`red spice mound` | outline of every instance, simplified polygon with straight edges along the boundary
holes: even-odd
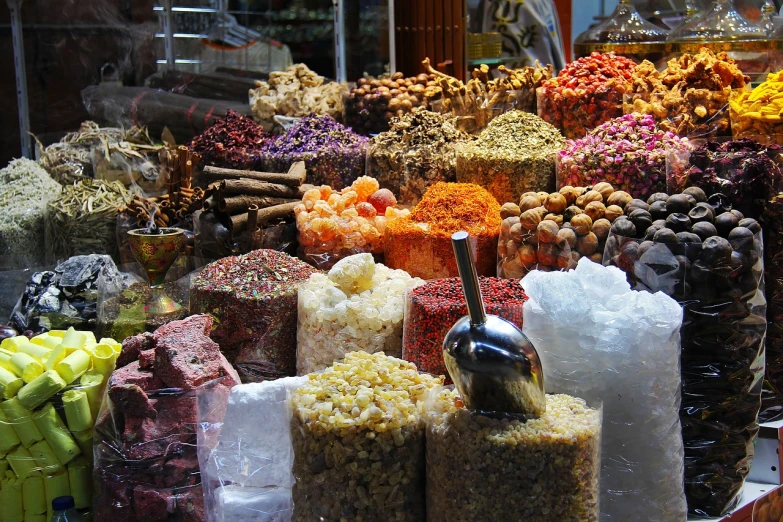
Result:
[[[261,127],[252,118],[243,116],[232,110],[228,110],[225,117],[214,124],[192,140],[188,148],[202,155],[203,164],[228,168],[253,168],[258,160],[260,150],[269,139]]]

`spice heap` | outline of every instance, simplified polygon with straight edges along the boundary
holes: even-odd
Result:
[[[200,154],[204,165],[241,169],[246,168],[254,168],[258,160],[258,154],[269,138],[264,132],[262,128],[250,118],[241,115],[232,110],[228,110],[224,118],[217,121],[192,140],[188,147],[191,151]]]
[[[405,312],[405,323],[402,350],[403,359],[412,362],[422,371],[435,375],[444,375],[447,381],[451,381],[442,357],[442,345],[448,331],[458,320],[467,315],[467,307],[459,278],[448,278],[430,281],[413,289],[408,293]],[[523,316],[522,311],[526,296],[518,282],[495,278],[479,277],[479,284],[486,313],[499,316],[513,323],[521,329],[523,325]]]
[[[365,135],[373,134],[389,130],[391,118],[400,117],[418,107],[428,108],[428,104],[425,97],[425,91],[434,88],[436,84],[436,77],[432,74],[420,74],[414,77],[404,78],[402,73],[398,72],[390,77],[373,78],[365,77],[359,79],[355,88],[351,89],[345,100],[345,123],[356,132]]]
[[[592,130],[583,138],[568,142],[564,150],[559,153],[557,171],[558,186],[589,186],[601,182],[611,183],[615,188],[626,191],[634,197],[645,199],[652,194],[666,190],[666,168],[667,154],[675,155],[687,152],[691,146],[687,138],[681,138],[672,132],[663,130],[657,126],[653,116],[633,113],[609,121]]]
[[[95,427],[96,459],[94,473],[96,487],[95,520],[152,520],[165,521],[204,520],[204,502],[196,450],[196,424],[198,420],[198,390],[207,390],[209,394],[228,395],[228,388],[239,383],[236,373],[220,352],[219,346],[209,338],[214,319],[204,315],[196,315],[181,321],[171,322],[155,331],[126,339],[122,346],[122,354],[117,363],[119,369],[112,374],[108,384],[107,404]]]
[[[525,193],[518,203],[505,203],[501,209],[502,224],[498,250],[498,277],[520,279],[533,269],[545,271],[574,269],[580,258],[585,257],[596,263],[601,263],[605,244],[612,224],[617,218],[624,215],[624,207],[633,199],[627,192],[614,190],[610,184],[603,182],[590,188],[565,186],[557,193]]]
[[[325,78],[312,71],[304,64],[291,65],[286,71],[270,73],[268,82],[256,81],[256,88],[249,91],[250,103],[255,120],[259,122],[266,131],[271,131],[275,124],[272,118],[276,115],[292,117],[302,117],[310,114],[323,115],[339,118],[343,111],[343,97],[345,89],[341,84],[334,82],[326,82]]]
[[[304,195],[301,203],[294,208],[299,238],[299,257],[321,269],[331,268],[337,260],[354,254],[368,252],[380,255],[384,250],[384,233],[388,225],[396,220],[409,214],[407,209],[395,209],[396,199],[389,189],[380,189],[377,180],[367,176],[363,176],[354,181],[352,185],[338,192],[327,186],[308,190]]]
[[[583,137],[590,130],[611,119],[622,115],[623,95],[631,90],[630,80],[636,64],[630,59],[610,53],[603,54],[594,52],[589,56],[580,58],[566,66],[557,77],[547,80],[537,92],[538,98],[538,115],[559,129],[567,139],[575,139]]]
[[[495,251],[500,230],[500,206],[492,195],[478,185],[465,183],[441,183],[431,186],[410,214],[388,223],[384,250],[386,263],[389,267],[404,270],[413,276],[427,280],[448,277],[458,277],[458,272],[451,242],[451,234],[460,231],[467,231],[471,237],[478,274],[485,276],[495,276]]]
[[[471,136],[457,129],[453,118],[421,109],[391,119],[391,129],[372,138],[368,151],[368,174],[374,176],[382,187],[399,193],[398,203],[405,205],[415,205],[429,186],[440,181],[451,182],[456,181],[456,154],[453,145],[473,139]]]
[[[730,134],[730,119],[725,112],[732,90],[741,90],[750,83],[750,78],[742,73],[734,60],[724,52],[716,54],[704,47],[697,55],[684,54],[678,58],[670,60],[666,69],[662,72],[657,71],[654,64],[646,60],[637,66],[632,75],[632,93],[626,99],[625,112],[652,114],[662,130],[674,132],[680,136],[722,136]]]
[[[759,308],[762,247],[759,222],[734,209],[726,195],[718,193],[708,196],[699,187],[689,187],[681,194],[655,193],[645,202],[632,201],[625,208],[626,216],[615,219],[605,249],[605,260],[625,271],[634,289],[663,293],[685,303],[681,334],[683,383],[680,415],[685,451],[685,488],[689,511],[716,517],[731,509],[738,500],[741,487],[748,470],[745,464],[752,453],[752,442],[758,430],[757,418],[763,381],[763,366],[758,365],[766,329],[763,308]]]
[[[470,142],[457,147],[457,180],[466,183],[475,183],[485,188],[499,201],[517,200],[521,194],[530,191],[548,191],[555,188],[555,166],[556,154],[565,147],[566,142],[558,130],[534,114],[513,110],[493,119],[475,142]]]
[[[72,327],[90,331],[96,329],[99,278],[108,284],[120,282],[121,276],[110,256],[93,254],[86,256],[75,256],[57,265],[53,271],[36,272],[30,277],[17,307],[12,314],[10,324],[20,332],[29,330],[38,333],[54,329],[65,329]]]
[[[39,163],[54,179],[64,185],[69,185],[83,177],[94,177],[91,155],[91,149],[102,142],[118,142],[122,140],[124,132],[121,128],[101,128],[97,123],[90,121],[84,121],[78,131],[66,134],[61,140],[48,146],[44,149],[39,141],[39,146],[42,150]]]
[[[262,163],[265,169],[272,172],[284,172],[295,162],[304,160],[309,176],[309,181],[316,185],[326,184],[338,190],[348,186],[365,171],[367,138],[356,134],[330,116],[308,115],[295,124],[284,134],[263,148]]]
[[[583,400],[566,395],[547,395],[546,413],[539,418],[524,420],[495,419],[468,411],[454,391],[443,391],[438,397],[428,423],[427,438],[427,509],[450,521],[501,520],[598,522],[601,421],[601,412],[587,406]]]
[[[111,182],[86,179],[73,185],[64,187],[60,196],[49,201],[47,208],[46,226],[47,256],[52,259],[68,258],[74,255],[87,255],[92,253],[107,254],[118,260],[119,252],[116,234],[117,217],[120,208],[128,205],[133,197],[119,180]]]
[[[48,175],[46,171],[33,161],[21,157],[10,162],[8,166],[0,170],[0,257],[9,256],[10,264],[28,267],[42,265],[45,260],[45,236],[44,229],[46,206],[49,201],[58,197],[62,187]]]
[[[341,260],[332,267],[327,274],[315,273],[299,287],[299,318],[297,330],[297,373],[301,375],[322,370],[348,353],[361,350],[368,353],[383,352],[395,357],[402,355],[403,313],[406,292],[424,282],[420,279],[411,277],[403,270],[392,270],[381,264],[376,264],[370,253],[354,255]]]
[[[245,255],[225,258],[207,265],[194,279],[191,294],[193,313],[207,313],[216,318],[216,325],[211,335],[228,359],[236,368],[245,383],[296,375],[297,288],[316,272],[308,265],[283,253],[270,250],[256,250]]]
[[[708,194],[721,193],[727,196],[734,207],[753,217],[760,217],[763,212],[765,204],[778,194],[783,166],[783,147],[774,144],[766,146],[753,139],[745,138],[721,143],[706,141],[697,146],[690,154],[683,154],[676,158],[676,168],[669,168],[669,192],[680,192],[690,186],[699,187]]]
[[[783,119],[780,114],[783,110],[783,70],[768,74],[767,79],[751,91],[746,89],[732,92],[730,107],[732,134],[734,138],[749,137],[757,137],[757,139],[765,139],[757,136],[769,137],[772,142],[781,143],[781,134],[783,134]]]
[[[293,491],[294,521],[327,520],[381,520],[418,521],[424,519],[424,452],[425,434],[420,411],[429,391],[442,383],[442,379],[419,373],[413,364],[378,353],[353,352],[323,372],[310,375],[308,382],[296,390],[292,397],[294,411],[291,430],[294,453],[293,475],[297,478]]]
[[[106,382],[114,369],[121,345],[112,339],[102,339],[98,343],[91,332],[71,330],[55,330],[30,338],[19,336],[5,339],[0,346],[0,394],[4,400],[0,404],[0,465],[3,474],[0,502],[3,510],[3,520],[43,520],[52,518],[52,499],[61,496],[73,496],[76,510],[91,509],[93,501],[93,426],[99,413]]]

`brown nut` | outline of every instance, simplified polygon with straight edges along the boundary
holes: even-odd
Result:
[[[511,227],[509,234],[509,238],[514,241],[518,243],[522,243],[526,234],[523,223],[517,223]]]
[[[580,236],[585,235],[589,233],[592,227],[592,219],[588,215],[584,214],[580,214],[573,217],[570,222],[575,232]]]
[[[605,205],[601,202],[596,201],[592,201],[586,205],[584,213],[591,217],[592,220],[595,221],[604,217],[606,209]]]
[[[537,256],[535,247],[525,244],[520,247],[517,251],[516,255],[518,260],[522,265],[526,267],[530,267],[537,262]]]
[[[567,229],[565,228],[558,231],[557,237],[555,243],[559,248],[564,249],[573,249],[577,242],[577,238],[576,234],[573,229]]]
[[[576,200],[580,194],[578,190],[571,186],[565,186],[559,190],[559,193],[564,196],[567,202],[567,205],[571,205],[575,204]]]
[[[540,202],[541,200],[541,205],[545,205],[544,204],[549,195],[549,193],[544,191],[539,191],[541,192],[537,192],[537,197],[538,195]]]
[[[611,223],[606,219],[599,219],[593,222],[592,231],[600,241],[604,241],[607,238],[611,228]]]
[[[521,214],[520,219],[521,226],[525,229],[531,231],[536,229],[538,225],[542,220],[540,212],[534,209],[528,209]]]
[[[603,202],[603,197],[598,191],[590,190],[577,198],[576,205],[581,208],[585,208],[585,206],[591,202],[596,201]]]
[[[502,270],[504,278],[520,279],[527,274],[528,270],[520,264],[519,259],[515,257],[513,258],[509,258],[505,260],[502,266]]]
[[[538,245],[537,254],[537,258],[539,263],[546,265],[553,266],[556,264],[556,259],[559,251],[554,243],[542,243]]]
[[[605,202],[608,198],[614,191],[613,187],[608,182],[602,182],[595,185],[592,190],[599,192],[602,196]]]
[[[541,203],[536,195],[526,195],[521,198],[519,206],[521,212],[523,213],[528,210],[533,209],[539,207]]]
[[[510,217],[516,217],[520,216],[521,210],[519,206],[514,203],[509,202],[504,204],[501,208],[500,214],[502,219]]]
[[[570,206],[564,211],[563,218],[565,222],[569,222],[574,216],[585,213],[584,211],[578,207],[574,205]]]
[[[567,206],[567,202],[566,197],[559,193],[553,193],[548,195],[544,202],[544,206],[548,212],[557,214],[561,214],[565,210]]]
[[[566,270],[571,268],[572,259],[570,251],[561,251],[558,255],[556,262],[557,268],[561,270]]]
[[[615,205],[623,208],[633,199],[631,195],[624,191],[615,191],[607,198],[606,205]]]
[[[603,260],[603,254],[600,252],[595,252],[595,253],[589,256],[589,259],[594,262],[598,264],[602,264]]]
[[[604,217],[611,223],[616,219],[624,214],[623,209],[616,205],[609,205],[605,211]]]
[[[506,257],[513,257],[517,255],[517,252],[519,244],[512,240],[510,240],[506,242]]]
[[[542,219],[554,222],[559,226],[562,226],[563,222],[563,216],[559,214],[548,214]]]
[[[539,242],[539,248],[542,243],[553,243],[559,231],[559,227],[554,221],[545,220],[538,223],[537,230]]]
[[[589,256],[595,253],[598,247],[598,240],[597,236],[592,232],[590,232],[585,235],[580,237],[577,242],[577,251],[581,254],[585,256]]]

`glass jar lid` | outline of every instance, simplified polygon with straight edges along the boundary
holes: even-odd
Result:
[[[678,27],[669,34],[669,41],[679,44],[679,51],[684,52],[698,52],[700,46],[704,44],[718,44],[717,50],[731,51],[736,50],[746,51],[757,50],[767,50],[767,34],[764,28],[744,18],[736,9],[732,0],[717,0],[711,7],[700,16],[689,22]]]
[[[661,47],[665,46],[669,31],[657,26],[643,18],[633,5],[631,0],[621,0],[611,16],[596,26],[587,30],[579,35],[574,42],[575,53],[580,55],[595,51],[603,52],[615,51],[621,54],[634,54],[650,50],[650,44],[657,44]],[[644,50],[635,48],[640,44],[646,44]]]

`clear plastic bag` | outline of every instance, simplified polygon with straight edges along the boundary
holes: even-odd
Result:
[[[431,401],[427,409],[427,521],[523,520],[533,522],[597,522],[599,515],[599,473],[601,469],[601,408],[589,408],[583,400],[564,395],[547,395],[548,410],[540,419],[522,420],[497,419],[466,410],[453,392],[441,392],[436,400]],[[566,429],[570,436],[558,436]]]
[[[528,230],[522,224],[519,217],[511,217],[505,218],[502,225],[498,246],[498,259],[497,272],[499,277],[506,278],[518,279],[523,277],[533,270],[551,271],[556,270],[567,270],[575,268],[582,254],[578,253],[577,247],[578,235],[568,236],[574,243],[573,250],[565,235],[562,240],[547,242],[540,242],[537,230]],[[600,251],[600,246],[597,236],[594,244],[584,246],[593,256]],[[555,223],[553,228],[558,228],[558,234],[560,227]]]
[[[676,301],[662,294],[632,291],[622,271],[581,260],[575,271],[560,274],[531,273],[521,282],[529,298],[524,307],[524,332],[536,347],[543,367],[546,389],[553,393],[563,393],[603,403],[601,494],[601,519],[616,521],[685,522],[687,513],[683,483],[683,447],[679,417],[680,401],[680,329],[683,313]]]
[[[610,234],[604,254],[604,265],[616,265],[625,272],[633,289],[667,293],[683,305],[683,326],[681,330],[681,348],[682,397],[680,416],[685,452],[685,491],[690,513],[706,516],[722,516],[739,503],[741,489],[753,459],[764,370],[764,341],[767,328],[763,278],[763,248],[760,234],[756,234],[750,250],[740,256],[732,255],[730,263],[713,259],[718,253],[712,244],[704,247],[702,243],[671,244],[619,237]]]
[[[762,397],[762,407],[759,418],[760,422],[772,422],[783,418],[783,227],[780,220],[783,215],[783,198],[777,196],[768,202],[762,220],[764,227],[764,271],[765,293],[768,304],[767,316],[769,321],[765,347],[765,388]]]
[[[302,375],[321,370],[344,357],[347,352],[363,350],[368,353],[383,352],[388,355],[399,358],[402,354],[403,318],[406,291],[425,282],[399,270],[392,270],[380,264],[376,264],[368,253],[343,259],[326,274],[315,274],[299,287],[298,297],[297,352],[297,374]]]
[[[290,393],[307,381],[307,377],[287,377],[276,380],[235,386],[227,397],[223,394],[199,393],[199,422],[197,426],[199,460],[205,495],[206,522],[236,522],[240,521],[279,522],[290,522],[293,507],[291,493],[294,482],[292,471],[294,456],[291,441],[291,418]]]
[[[236,373],[207,335],[213,325],[209,316],[194,316],[183,321],[172,322],[150,334],[139,335],[124,341],[120,365],[127,363],[114,372],[109,380],[107,396],[95,426],[95,520],[149,521],[154,520],[199,521],[204,519],[204,500],[196,448],[199,397],[214,395],[228,395],[231,387],[239,383]]]

